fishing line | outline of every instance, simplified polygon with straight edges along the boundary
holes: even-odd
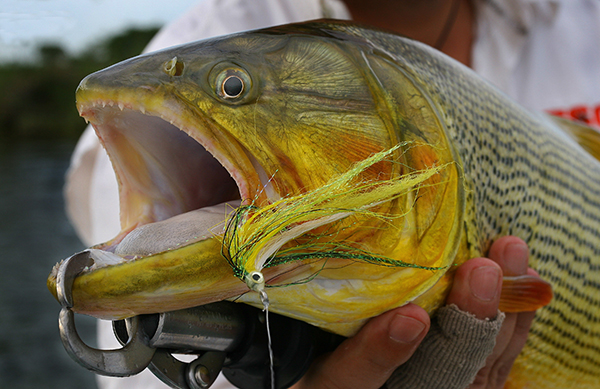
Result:
[[[275,380],[274,359],[269,319],[269,300],[266,292],[262,288],[259,292],[260,299],[263,306],[263,310],[265,313],[265,320],[267,335],[268,346],[270,363],[270,375],[271,389],[275,389]]]
[[[270,304],[268,296],[264,289],[265,289],[265,278],[261,271],[254,271],[248,275],[246,282],[252,291],[258,292],[263,308],[263,312],[265,312],[265,322],[267,334],[267,344],[269,352],[270,375],[271,389],[275,389],[275,381],[274,358],[272,345],[272,341],[269,318],[269,306]]]

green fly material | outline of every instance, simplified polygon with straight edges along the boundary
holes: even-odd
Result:
[[[233,268],[235,276],[243,280],[253,290],[263,290],[265,282],[261,272],[263,268],[271,267],[290,262],[317,259],[338,258],[366,262],[386,266],[411,267],[437,271],[438,267],[424,267],[370,253],[359,248],[338,244],[332,245],[326,234],[309,234],[315,229],[341,220],[353,215],[372,217],[386,221],[406,215],[390,215],[373,210],[377,206],[395,199],[410,192],[415,191],[430,178],[441,170],[444,166],[435,166],[388,180],[356,182],[359,175],[374,164],[388,160],[391,155],[407,143],[403,143],[388,150],[377,153],[365,160],[358,163],[344,174],[334,178],[321,188],[305,193],[280,199],[271,203],[264,207],[258,207],[253,204],[240,206],[230,218],[223,239],[223,254]],[[284,248],[281,247],[301,237],[307,238],[307,242]]]

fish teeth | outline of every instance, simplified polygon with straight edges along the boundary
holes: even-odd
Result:
[[[141,106],[140,109],[141,113],[144,114],[146,113],[145,107],[143,106]]]
[[[118,105],[119,108],[122,112],[124,108],[124,104],[123,102],[119,102]]]

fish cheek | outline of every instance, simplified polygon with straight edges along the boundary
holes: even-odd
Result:
[[[418,247],[414,261],[421,266],[449,266],[454,262],[459,251],[465,201],[463,180],[458,168],[460,160],[448,141],[445,125],[436,105],[410,75],[410,73],[392,58],[372,53],[364,56],[372,72],[372,85],[382,84],[386,86],[376,97],[378,105],[387,109],[381,109],[386,120],[390,122],[391,136],[397,143],[407,142],[401,157],[404,166],[410,171],[417,171],[437,166],[444,166],[439,173],[428,179],[415,196],[411,211],[414,231],[414,244]],[[441,275],[433,278],[429,282],[439,279]]]
[[[355,163],[383,150],[393,146],[377,113],[370,90],[360,70],[337,45],[315,38],[295,37],[287,46],[265,56],[265,60],[272,71],[269,76],[262,79],[264,86],[252,112],[254,128],[248,129],[253,136],[261,139],[260,148],[269,149],[274,171],[282,166],[291,167],[305,176],[297,179],[299,189],[308,184],[310,188],[320,186],[332,176],[343,173]],[[255,140],[247,139],[247,145]],[[315,163],[321,167],[315,171]]]

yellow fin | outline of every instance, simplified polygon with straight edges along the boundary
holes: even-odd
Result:
[[[585,150],[595,158],[600,160],[600,131],[588,126],[584,123],[555,116],[549,115],[552,119],[561,129],[581,146]]]
[[[520,312],[533,311],[550,303],[553,296],[551,284],[537,277],[529,275],[521,275],[523,276],[504,277],[503,280],[499,309],[504,312]]]

